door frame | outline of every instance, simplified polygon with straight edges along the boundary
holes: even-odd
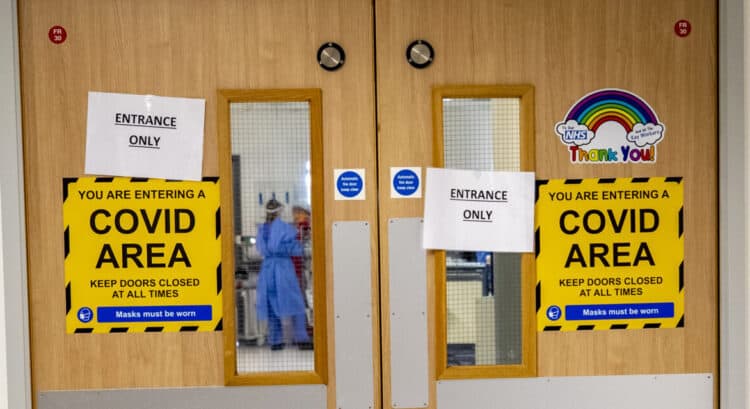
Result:
[[[220,180],[224,181],[221,193],[222,203],[232,203],[235,196],[232,169],[232,126],[230,104],[235,103],[268,103],[307,102],[309,107],[309,142],[312,185],[314,189],[311,206],[315,215],[312,222],[312,239],[314,250],[312,259],[314,288],[313,305],[315,328],[327,328],[328,295],[326,289],[325,257],[326,253],[324,232],[327,222],[324,209],[323,178],[322,90],[318,88],[305,89],[217,89],[217,118]],[[327,332],[319,330],[314,331],[314,371],[293,371],[278,373],[237,373],[237,340],[236,301],[234,292],[225,290],[223,299],[224,335],[224,372],[227,385],[327,384],[328,380],[328,364]],[[235,272],[235,252],[233,235],[224,234],[223,239],[222,258],[225,271]],[[234,215],[224,211],[221,216],[222,230],[233,232]],[[234,288],[235,275],[223,274],[222,278],[223,288]]]

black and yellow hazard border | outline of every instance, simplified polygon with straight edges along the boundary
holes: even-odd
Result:
[[[67,333],[116,333],[222,331],[222,290],[220,189],[218,177],[204,177],[202,181],[183,181],[141,178],[107,177],[63,178],[62,188],[64,231],[64,266]],[[99,310],[108,309],[111,316],[119,315],[117,319],[99,323]],[[140,317],[122,318],[132,311],[139,311]],[[144,310],[153,315],[145,316]],[[134,220],[143,217],[139,223]]]
[[[536,184],[535,251],[537,270],[536,300],[537,326],[538,331],[574,331],[673,328],[684,328],[685,322],[683,181],[681,177],[651,177],[647,178],[607,178],[538,180]],[[655,317],[639,317],[638,306],[657,306],[655,310],[645,309],[646,315],[653,310]],[[658,306],[672,306],[672,316],[659,316]],[[617,316],[631,305],[635,316]],[[571,319],[565,314],[573,310],[578,315]],[[642,284],[627,286],[626,281]]]

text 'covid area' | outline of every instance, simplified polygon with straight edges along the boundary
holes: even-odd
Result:
[[[173,234],[177,235],[191,233],[196,227],[196,218],[192,210],[183,208],[169,209],[169,208],[149,210],[142,209],[121,209],[113,213],[105,209],[97,209],[92,212],[89,219],[89,225],[93,233],[100,235],[107,235],[116,233],[127,236],[139,233],[149,235]],[[186,267],[191,267],[190,259],[182,243],[149,242],[145,243],[135,240],[131,242],[125,242],[117,244],[105,243],[100,251],[96,266],[97,270],[105,265],[114,268],[127,268],[131,267],[144,268],[170,268],[179,263]]]
[[[653,233],[659,229],[660,220],[658,212],[654,209],[646,208],[637,209],[632,208],[618,210],[608,209],[604,210],[595,209],[587,210],[582,214],[575,210],[567,210],[562,213],[559,219],[560,230],[567,235],[576,235],[584,232],[590,235]],[[611,242],[594,242],[588,243],[588,249],[584,250],[578,242],[572,244],[565,262],[565,267],[575,266],[580,267],[594,267],[598,265],[606,267],[613,266],[617,267],[634,266],[644,263],[656,265],[647,241],[636,242],[619,240]]]

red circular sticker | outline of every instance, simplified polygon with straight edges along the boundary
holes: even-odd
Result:
[[[677,36],[682,37],[687,37],[691,32],[691,25],[689,21],[685,20],[680,20],[676,22],[674,26],[674,30]]]
[[[50,28],[48,32],[48,36],[51,42],[55,44],[60,44],[65,41],[67,37],[67,33],[63,26],[55,26]]]

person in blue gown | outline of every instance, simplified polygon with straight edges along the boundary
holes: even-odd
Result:
[[[258,319],[268,321],[268,342],[273,350],[283,349],[285,341],[292,337],[284,337],[284,328],[291,328],[294,342],[302,349],[311,349],[312,345],[306,329],[305,304],[295,272],[294,265],[291,256],[303,256],[303,248],[296,238],[297,230],[279,218],[284,205],[272,198],[266,205],[266,222],[258,226],[258,232],[256,240],[257,249],[263,257],[257,284],[257,301],[256,306]]]

